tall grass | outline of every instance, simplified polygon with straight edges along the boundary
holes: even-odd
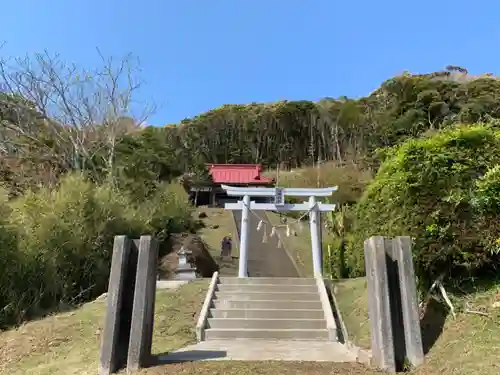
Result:
[[[338,191],[334,193],[332,200],[339,204],[355,202],[360,197],[364,190],[364,187],[372,180],[372,174],[370,170],[362,168],[354,163],[341,164],[334,162],[321,163],[319,167],[308,167],[290,171],[281,171],[278,173],[274,170],[265,171],[265,175],[269,177],[278,177],[277,181],[277,185],[284,187],[310,188],[338,186]]]
[[[186,230],[192,226],[191,209],[185,192],[179,185],[163,185],[150,200],[138,206],[127,195],[112,188],[108,185],[97,186],[78,175],[64,177],[55,190],[43,188],[36,191],[29,191],[22,196],[12,201],[7,200],[5,191],[0,189],[0,327],[18,323],[26,319],[57,308],[62,304],[73,304],[93,298],[106,290],[109,272],[114,235],[125,235],[138,237],[142,234],[152,234],[166,239],[170,233]]]

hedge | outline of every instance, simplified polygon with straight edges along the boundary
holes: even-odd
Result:
[[[466,272],[472,274],[495,265],[499,261],[500,239],[499,221],[500,217],[500,132],[481,123],[473,126],[461,125],[455,128],[437,133],[427,138],[410,140],[386,153],[385,158],[375,178],[369,185],[355,208],[355,220],[346,257],[351,276],[364,275],[363,241],[373,235],[395,236],[408,235],[414,239],[413,251],[417,273],[421,282],[426,283],[443,273],[454,274]]]

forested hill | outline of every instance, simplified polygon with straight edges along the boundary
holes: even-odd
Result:
[[[274,166],[279,162],[284,167],[294,168],[310,164],[317,160],[367,160],[375,150],[396,144],[413,137],[457,123],[472,123],[500,118],[500,81],[489,76],[471,77],[465,73],[444,71],[425,75],[406,74],[392,78],[382,83],[381,87],[368,96],[360,99],[351,99],[344,97],[338,99],[326,98],[318,102],[304,101],[284,101],[266,104],[226,105],[181,122],[180,126],[170,125],[160,129],[147,129],[144,133],[162,139],[157,143],[163,148],[166,144],[171,150],[171,155],[178,155],[177,165],[184,169],[204,162],[227,163],[261,163],[267,166]]]
[[[296,168],[318,160],[351,161],[377,166],[378,160],[374,151],[459,122],[470,123],[500,118],[500,81],[489,75],[471,76],[463,68],[449,67],[444,71],[430,74],[416,75],[406,73],[383,82],[378,90],[360,99],[326,98],[318,102],[304,101],[284,101],[266,104],[226,105],[173,125],[140,128],[137,121],[124,115],[111,121],[105,117],[97,126],[92,120],[100,119],[89,106],[84,96],[67,96],[74,101],[58,107],[58,116],[50,116],[42,101],[34,102],[25,98],[36,98],[36,93],[22,91],[23,97],[3,93],[0,111],[2,119],[2,160],[0,173],[4,181],[8,181],[14,190],[22,190],[24,186],[58,180],[57,176],[69,170],[84,170],[98,181],[113,176],[120,180],[165,181],[207,163],[261,163],[268,167]],[[65,102],[62,80],[60,88],[56,87],[46,96],[55,102]],[[120,98],[108,97],[93,105],[103,105],[104,101],[121,104]],[[128,108],[119,108],[122,115]]]

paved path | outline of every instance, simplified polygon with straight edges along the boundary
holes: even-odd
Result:
[[[184,280],[157,280],[156,287],[158,289],[177,289],[181,286],[188,283],[190,281]]]
[[[213,361],[222,360],[264,361],[269,360],[294,361],[344,362],[356,362],[356,353],[347,349],[344,345],[334,342],[296,341],[282,340],[278,341],[262,340],[215,340],[213,341],[203,341],[193,345],[188,346],[158,358],[160,362],[177,362],[201,360]]]
[[[278,242],[276,237],[269,237],[269,233],[271,228],[267,228],[268,232],[268,243],[262,243],[263,233],[256,230],[259,220],[250,212],[249,221],[250,232],[249,235],[249,241],[248,264],[247,262],[248,272],[250,277],[299,277],[298,272],[284,248],[278,248]],[[237,226],[238,236],[240,235],[241,217],[241,211],[234,210],[233,214]],[[267,218],[263,212],[260,217],[267,220]]]

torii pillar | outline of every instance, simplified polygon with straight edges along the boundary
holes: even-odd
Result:
[[[248,218],[251,210],[287,212],[290,211],[310,211],[309,217],[310,225],[312,252],[314,274],[322,275],[322,259],[320,217],[320,212],[335,211],[336,204],[326,204],[317,202],[317,197],[324,197],[331,196],[338,188],[337,186],[326,188],[271,188],[249,187],[235,187],[222,185],[222,188],[226,191],[228,196],[239,196],[244,198],[236,203],[226,203],[225,208],[231,210],[242,210],[241,228],[240,235],[240,245],[239,268],[238,277],[248,277],[247,266],[249,240],[248,242],[249,233]],[[296,204],[289,204],[285,203],[285,196],[306,197],[310,197],[307,202]],[[258,203],[251,201],[251,197],[274,197],[274,203]]]

